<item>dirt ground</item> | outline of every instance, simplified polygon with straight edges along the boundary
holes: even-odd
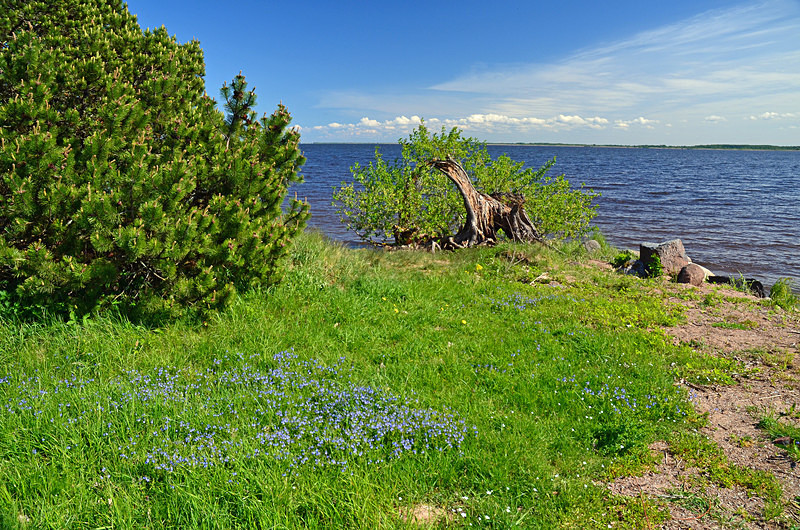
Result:
[[[705,485],[699,492],[698,481],[692,479],[700,473],[672,454],[666,443],[655,444],[650,450],[659,455],[660,464],[645,476],[620,478],[608,486],[614,493],[634,497],[644,496],[666,502],[673,518],[661,528],[800,528],[800,468],[787,452],[784,445],[797,440],[773,440],[756,424],[768,413],[784,422],[800,426],[800,359],[797,354],[800,340],[800,313],[771,308],[754,297],[732,289],[706,285],[698,287],[666,283],[663,290],[669,302],[685,307],[686,323],[664,329],[676,342],[688,344],[697,351],[738,361],[741,373],[733,374],[735,385],[698,385],[680,381],[688,390],[698,413],[708,413],[708,421],[702,432],[719,445],[732,463],[771,473],[782,484],[784,495],[783,515],[769,522],[764,519],[764,500],[739,489],[728,489]],[[707,511],[686,509],[692,499],[706,498]],[[685,296],[690,288],[697,296]]]

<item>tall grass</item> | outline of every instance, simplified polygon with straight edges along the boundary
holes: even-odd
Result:
[[[781,278],[770,288],[770,299],[773,305],[778,306],[784,309],[791,309],[797,307],[799,304],[800,300],[797,295],[793,292],[794,280],[790,278]]]
[[[647,444],[687,429],[696,422],[684,391],[673,385],[677,370],[713,363],[686,348],[677,348],[654,328],[675,322],[681,316],[647,293],[641,282],[582,267],[573,258],[540,247],[508,246],[446,254],[349,250],[308,232],[293,247],[291,267],[282,285],[241,297],[231,309],[204,323],[180,322],[152,330],[109,316],[81,322],[1,323],[0,337],[0,527],[341,528],[389,528],[413,526],[407,514],[422,504],[440,509],[431,524],[545,528],[643,524],[642,504],[612,497],[601,481],[645,466],[651,459]],[[651,505],[648,520],[659,517],[657,507]],[[534,281],[546,273],[551,283]]]

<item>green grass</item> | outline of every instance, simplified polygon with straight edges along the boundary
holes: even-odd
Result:
[[[665,517],[663,509],[642,499],[613,498],[601,482],[651,466],[650,442],[678,438],[698,423],[685,392],[672,383],[679,376],[720,372],[720,362],[686,347],[676,347],[657,327],[679,322],[681,314],[650,293],[652,284],[581,266],[578,245],[566,248],[567,256],[536,246],[504,246],[449,253],[349,251],[308,232],[295,245],[286,279],[279,286],[239,298],[232,308],[202,323],[178,322],[156,330],[134,325],[121,318],[97,317],[81,322],[22,323],[8,318],[0,329],[0,527],[345,528],[414,527],[399,514],[426,503],[451,515],[430,524],[487,527],[643,527]]]
[[[729,329],[748,330],[753,329],[758,327],[758,324],[749,320],[742,322],[737,322],[725,321],[714,323],[711,326],[716,328]]]
[[[775,443],[786,449],[788,455],[796,462],[800,461],[800,428],[794,425],[782,421],[777,417],[773,415],[766,415],[759,422],[758,427],[764,430]],[[792,412],[794,412],[794,406],[792,406]]]
[[[770,299],[772,304],[787,310],[789,310],[797,307],[800,300],[797,295],[793,292],[794,280],[790,278],[781,278],[770,288]]]
[[[702,474],[694,480],[701,489],[710,483],[725,488],[739,487],[752,495],[757,495],[763,499],[765,504],[763,518],[768,521],[780,516],[782,512],[782,489],[780,485],[772,475],[764,471],[752,469],[731,463],[721,449],[709,439],[695,432],[690,431],[675,434],[669,441],[671,451],[677,457],[682,459],[688,464],[703,470]]]

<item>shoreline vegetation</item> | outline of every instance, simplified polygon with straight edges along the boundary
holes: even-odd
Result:
[[[778,151],[800,151],[800,146],[751,145],[747,144],[706,144],[686,146],[658,145],[626,145],[604,144],[571,144],[549,143],[510,143],[506,144],[493,144],[496,145],[509,145],[552,146],[577,147],[614,148],[655,149],[701,150],[750,150],[761,151],[765,150]]]
[[[706,144],[686,146],[658,145],[649,145],[645,144],[639,145],[595,144],[573,143],[519,142],[498,142],[494,143],[488,142],[486,146],[543,146],[566,147],[617,148],[644,149],[665,149],[688,150],[741,150],[764,151],[800,151],[800,146],[755,145],[745,144]],[[334,145],[355,145],[359,144],[370,145],[392,145],[392,142],[301,142],[301,147],[303,144]]]
[[[80,320],[22,321],[7,312],[0,314],[0,526],[9,528],[90,526],[204,528],[430,528],[430,527],[655,528],[671,521],[695,520],[704,524],[798,525],[797,496],[800,495],[790,464],[799,461],[799,417],[790,394],[798,388],[796,336],[800,320],[795,309],[785,310],[728,288],[691,289],[661,279],[640,279],[615,273],[608,263],[618,251],[602,242],[599,254],[589,255],[577,241],[557,250],[534,244],[503,244],[448,253],[349,249],[310,229],[300,234],[289,251],[288,271],[280,285],[236,295],[232,306],[198,322],[189,317],[157,328],[134,324],[121,316],[90,316]],[[717,428],[712,396],[764,387],[749,412],[727,408],[724,418],[741,417],[760,428],[741,433]],[[759,347],[735,338],[740,349],[729,350],[733,337],[764,337]]]

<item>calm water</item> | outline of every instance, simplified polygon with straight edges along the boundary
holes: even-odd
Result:
[[[492,157],[505,154],[536,169],[555,156],[558,160],[551,171],[553,175],[564,173],[573,185],[583,183],[602,194],[595,222],[610,243],[618,247],[636,249],[642,241],[660,242],[679,237],[693,261],[704,265],[716,273],[754,277],[770,285],[783,276],[800,281],[800,151],[745,151],[524,146],[488,146]],[[310,223],[334,239],[357,245],[358,239],[341,224],[331,203],[332,188],[351,179],[349,169],[356,162],[365,165],[373,159],[375,146],[364,144],[304,144],[302,148],[307,159],[303,172],[306,181],[290,190],[310,201],[313,216]],[[381,145],[381,152],[388,162],[400,157],[399,145]]]

